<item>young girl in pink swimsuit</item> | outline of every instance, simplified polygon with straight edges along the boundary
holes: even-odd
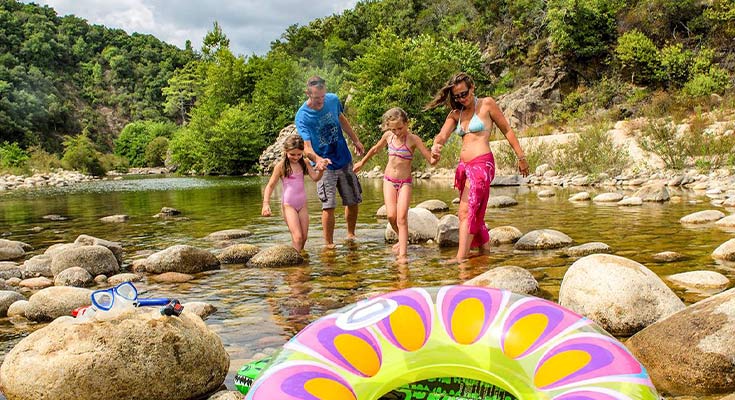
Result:
[[[393,230],[398,233],[398,243],[393,246],[393,251],[397,253],[399,262],[407,262],[408,230],[408,212],[412,190],[411,163],[414,151],[418,148],[422,155],[434,166],[439,158],[435,159],[419,137],[409,131],[407,114],[403,109],[396,107],[385,112],[382,118],[382,125],[383,135],[376,145],[372,147],[360,161],[354,164],[353,171],[358,172],[369,159],[386,146],[388,150],[388,161],[384,173],[384,179],[383,190],[387,216]]]
[[[306,194],[304,188],[304,178],[305,172],[315,182],[321,179],[323,171],[315,171],[311,165],[305,162],[303,158],[304,142],[299,135],[291,135],[285,140],[283,148],[284,152],[283,161],[276,164],[271,177],[264,190],[261,216],[272,216],[269,199],[278,180],[282,180],[282,214],[291,234],[293,247],[299,251],[303,249],[308,236],[309,219],[306,204]]]

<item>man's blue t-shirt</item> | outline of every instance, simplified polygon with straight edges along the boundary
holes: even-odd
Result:
[[[326,93],[324,101],[324,106],[318,111],[307,106],[305,101],[296,114],[295,121],[296,129],[304,141],[310,141],[315,153],[321,157],[330,159],[331,163],[327,168],[333,170],[340,169],[346,166],[353,160],[339,122],[339,116],[343,111],[343,107],[335,93]]]

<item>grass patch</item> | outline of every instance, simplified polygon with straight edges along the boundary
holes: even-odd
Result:
[[[629,164],[629,158],[627,150],[613,144],[612,140],[607,133],[608,128],[607,124],[598,124],[591,127],[571,141],[560,146],[556,151],[552,153],[553,165],[556,170],[562,173],[581,173],[591,175],[597,175],[604,173],[611,175],[617,175]]]

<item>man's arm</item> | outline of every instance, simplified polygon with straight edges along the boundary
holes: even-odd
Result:
[[[326,169],[327,165],[331,164],[331,159],[323,158],[316,154],[311,144],[311,140],[304,140],[304,157],[311,161],[315,163],[315,169],[318,171]]]
[[[357,155],[362,156],[365,152],[363,145],[357,136],[354,132],[348,120],[343,113],[340,113],[339,120],[342,130],[347,133],[351,140],[355,148]]]

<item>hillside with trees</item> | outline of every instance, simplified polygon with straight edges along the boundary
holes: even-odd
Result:
[[[475,77],[479,93],[500,97],[528,86],[551,70],[562,74],[554,90],[560,95],[550,110],[519,129],[521,136],[542,134],[565,124],[612,121],[641,116],[679,118],[718,107],[735,108],[732,81],[735,70],[735,4],[730,0],[532,0],[508,1],[371,0],[360,2],[352,10],[288,28],[265,55],[236,56],[229,48],[229,39],[215,21],[200,50],[179,50],[152,37],[92,26],[75,17],[57,17],[52,9],[3,0],[0,15],[0,95],[0,163],[7,168],[10,157],[32,159],[32,152],[41,150],[64,157],[70,146],[88,147],[99,156],[102,169],[169,163],[183,172],[237,174],[254,170],[260,153],[292,119],[303,99],[304,78],[315,73],[326,78],[330,88],[347,100],[347,112],[366,146],[377,140],[380,114],[390,106],[402,106],[413,119],[412,130],[429,141],[442,124],[446,110],[422,111],[424,105],[451,74],[462,69]],[[86,161],[68,160],[66,165],[84,170]],[[104,162],[104,152],[116,154],[114,161]]]

